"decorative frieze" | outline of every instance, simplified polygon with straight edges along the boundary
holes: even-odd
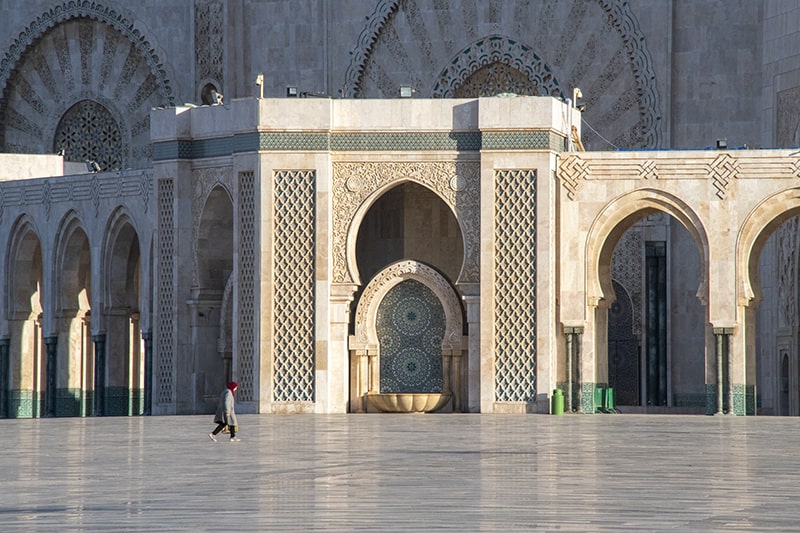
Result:
[[[582,184],[588,181],[641,180],[708,180],[716,195],[721,201],[726,198],[735,180],[761,179],[800,179],[800,163],[797,158],[787,157],[783,154],[772,155],[768,152],[743,152],[741,158],[736,152],[694,151],[691,158],[686,158],[687,152],[673,153],[662,152],[662,156],[642,160],[637,152],[630,152],[631,156],[619,157],[609,157],[607,152],[573,152],[560,155],[558,170],[559,179],[570,200],[574,200]]]

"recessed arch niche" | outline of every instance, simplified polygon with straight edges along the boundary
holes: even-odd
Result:
[[[448,205],[429,189],[414,182],[403,182],[385,191],[371,206],[361,221],[356,242],[356,258],[359,272],[363,281],[367,282],[381,269],[387,265],[402,259],[414,259],[435,267],[453,284],[457,279],[462,267],[464,255],[464,241],[458,222]]]

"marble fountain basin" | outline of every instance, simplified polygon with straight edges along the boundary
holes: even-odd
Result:
[[[452,393],[367,393],[368,402],[375,408],[382,412],[399,413],[418,413],[433,412],[443,407],[450,399]]]

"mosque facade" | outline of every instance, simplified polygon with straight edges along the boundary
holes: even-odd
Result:
[[[236,380],[243,413],[350,413],[400,411],[547,413],[563,399],[566,412],[666,412],[800,415],[800,356],[797,319],[798,163],[798,35],[786,21],[800,16],[799,2],[521,1],[499,2],[414,0],[271,1],[179,0],[134,4],[85,0],[10,2],[0,7],[0,239],[4,285],[0,317],[0,416],[21,417],[208,413],[227,380]]]

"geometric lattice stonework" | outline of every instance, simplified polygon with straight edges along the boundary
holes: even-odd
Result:
[[[438,298],[430,288],[416,280],[408,279],[391,288],[378,306],[376,326],[380,347],[380,392],[387,393],[443,392],[442,341],[445,331],[445,310]]]
[[[274,402],[314,402],[315,338],[315,214],[316,180],[315,171],[304,171],[280,171],[275,173],[274,218],[274,278],[273,311],[274,323],[273,378]]]
[[[158,183],[159,218],[158,223],[158,289],[157,312],[158,335],[156,341],[156,380],[155,403],[160,404],[172,403],[174,396],[173,378],[174,374],[174,354],[176,350],[173,317],[176,306],[175,299],[175,270],[174,255],[175,251],[174,210],[174,179],[160,179]]]
[[[505,170],[495,172],[494,210],[495,214],[495,291],[494,298],[495,376],[495,400],[502,402],[529,402],[534,400],[536,395],[536,240],[536,170]]]
[[[124,154],[122,135],[119,126],[107,109],[99,103],[89,100],[83,100],[71,107],[63,116],[56,130],[54,145],[54,151],[64,150],[64,160],[76,162],[96,161],[103,170],[116,170],[122,168]]]
[[[237,332],[238,336],[237,377],[241,389],[236,393],[241,401],[255,401],[254,379],[255,373],[256,331],[257,327],[255,319],[256,253],[256,218],[255,195],[255,175],[253,171],[239,172],[239,252],[238,275],[238,317]]]

